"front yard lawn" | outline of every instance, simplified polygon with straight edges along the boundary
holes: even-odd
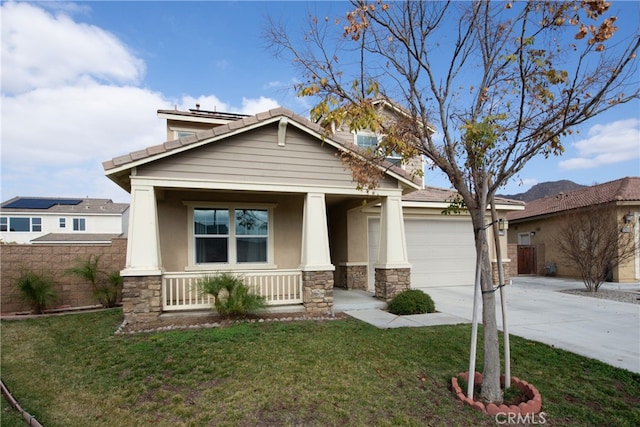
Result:
[[[225,328],[173,331],[127,335],[113,335],[123,318],[120,309],[18,321],[1,321],[2,350],[1,357],[2,378],[21,405],[45,426],[454,426],[495,426],[495,420],[457,402],[449,389],[450,376],[467,369],[470,325],[380,330],[356,320],[244,323]],[[534,384],[542,393],[546,424],[552,426],[615,425],[640,426],[640,375],[537,343],[512,337],[512,374]],[[3,419],[8,407],[3,404]]]

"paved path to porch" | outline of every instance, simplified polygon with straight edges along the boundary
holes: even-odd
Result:
[[[509,330],[511,334],[537,341],[605,362],[610,365],[640,373],[640,305],[564,293],[559,291],[570,289],[584,289],[582,283],[574,280],[537,277],[518,277],[513,279],[514,283],[506,288],[507,294]],[[396,316],[378,309],[356,310],[344,310],[347,314],[380,328],[411,327],[463,323],[470,323],[472,316],[473,286],[423,288],[433,299],[439,313],[410,316]],[[605,284],[602,289],[640,291],[640,284]],[[497,308],[498,326],[502,329],[501,313]]]

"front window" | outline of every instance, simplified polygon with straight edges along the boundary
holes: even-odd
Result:
[[[5,232],[9,231],[8,230],[8,218],[6,217],[0,217],[0,231]]]
[[[228,264],[265,264],[269,262],[269,236],[270,230],[269,221],[270,210],[265,208],[246,208],[240,206],[236,207],[197,207],[193,209],[194,264],[207,264],[211,263]]]
[[[229,209],[221,209],[213,208],[211,209],[194,209],[194,233],[196,249],[196,263],[225,263],[229,262],[228,254],[229,238]]]
[[[41,232],[42,230],[42,222],[41,218],[31,218],[31,231],[34,232]]]
[[[86,223],[85,218],[74,218],[73,221],[73,230],[76,231],[85,231],[86,229]]]
[[[268,220],[268,214],[267,210],[250,209],[237,209],[235,213],[236,258],[238,263],[267,263]]]
[[[66,228],[66,218],[59,218],[59,228]]]

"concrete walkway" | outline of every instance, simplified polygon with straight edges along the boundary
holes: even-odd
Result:
[[[518,277],[513,279],[513,284],[505,288],[508,311],[508,326],[511,334],[550,345],[588,357],[600,360],[611,365],[640,373],[640,305],[563,293],[559,291],[570,289],[584,289],[582,283],[574,280],[539,277]],[[376,309],[345,311],[350,315],[380,328],[411,327],[463,323],[470,323],[472,316],[473,286],[423,288],[434,300],[439,313],[409,316],[398,316]],[[630,291],[640,291],[640,284],[605,284],[602,289],[610,289]],[[500,301],[499,295],[497,315],[499,327],[502,331],[502,321],[499,307]]]

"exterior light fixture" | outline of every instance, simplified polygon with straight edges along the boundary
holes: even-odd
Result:
[[[502,218],[498,220],[498,227],[499,231],[504,231],[508,229],[508,220]]]
[[[633,221],[633,214],[629,213],[627,213],[624,217],[624,221],[625,223],[629,223]]]

